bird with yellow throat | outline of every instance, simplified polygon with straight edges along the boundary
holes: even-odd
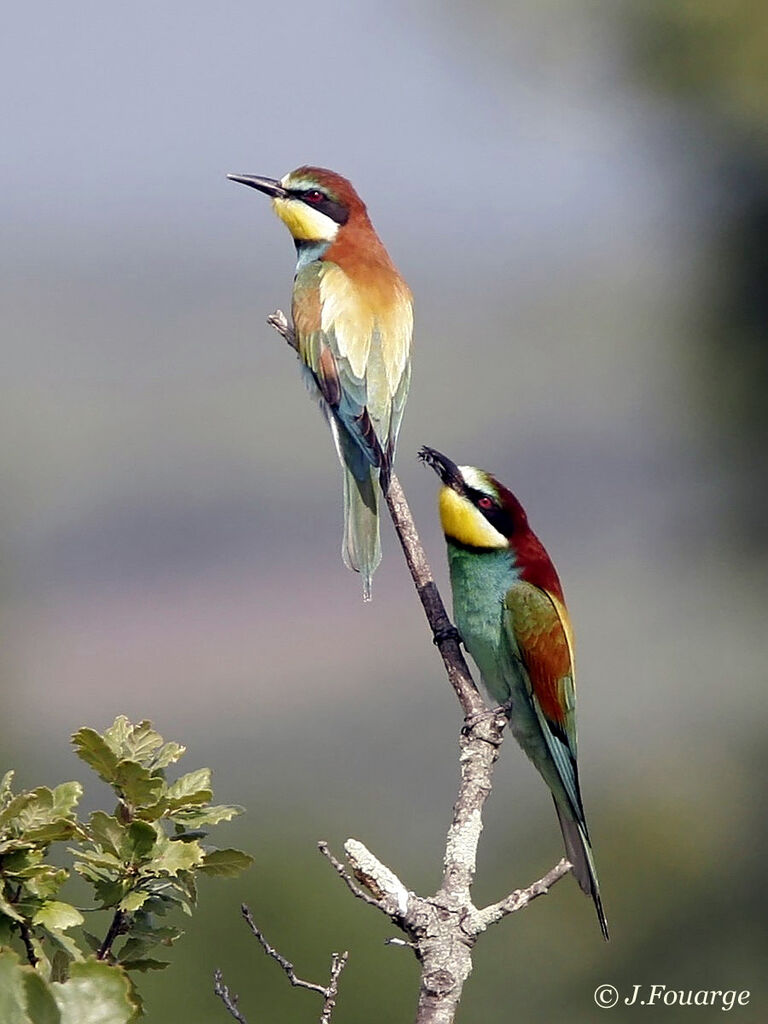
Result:
[[[379,517],[379,487],[387,489],[411,376],[412,292],[396,269],[370,221],[367,210],[351,183],[339,174],[321,167],[302,166],[278,180],[250,175],[227,175],[231,179],[271,196],[274,210],[290,231],[298,254],[292,300],[292,315],[299,356],[311,391],[316,395],[327,418],[343,470],[344,528],[342,554],[345,564],[362,575],[364,600],[370,600],[372,576],[381,560]]]

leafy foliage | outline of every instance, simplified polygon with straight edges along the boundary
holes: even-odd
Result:
[[[147,720],[134,725],[122,715],[102,734],[85,726],[72,736],[77,753],[115,793],[118,802],[113,814],[95,810],[86,822],[78,819],[76,810],[83,788],[77,781],[13,794],[13,771],[7,772],[0,783],[0,1019],[5,1024],[122,1024],[141,1016],[141,1002],[128,973],[162,969],[169,963],[153,955],[158,946],[170,947],[182,934],[181,929],[160,920],[177,908],[189,916],[197,901],[196,873],[234,877],[250,865],[252,857],[237,849],[218,849],[203,843],[209,828],[242,812],[238,806],[212,805],[211,771],[204,767],[168,782],[165,773],[186,751],[176,742],[166,743]],[[70,871],[48,860],[52,843],[69,842],[75,870],[93,889],[96,904],[85,911],[109,911],[111,920],[102,937],[84,929],[84,912],[59,898]]]

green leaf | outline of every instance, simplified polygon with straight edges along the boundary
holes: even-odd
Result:
[[[147,867],[152,873],[174,876],[181,871],[189,870],[202,864],[204,857],[204,852],[197,842],[185,843],[172,843],[168,841],[159,854],[151,862]]]
[[[83,792],[82,785],[76,781],[63,783],[54,788],[53,793],[53,810],[58,817],[66,817],[74,814],[74,809],[78,804]]]
[[[34,895],[42,899],[48,899],[57,893],[69,876],[68,870],[61,868],[57,868],[49,864],[42,864],[19,873],[19,877],[26,878],[26,888]]]
[[[76,908],[69,904],[57,901],[47,901],[44,905],[35,915],[32,921],[33,925],[40,925],[52,931],[64,931],[74,926],[84,924],[84,917]]]
[[[172,808],[180,807],[191,804],[199,804],[206,803],[212,798],[211,779],[211,769],[204,768],[189,773],[182,776],[168,787],[167,798]]]
[[[0,828],[12,823],[25,808],[36,799],[34,793],[24,792],[12,798],[0,814]]]
[[[99,733],[89,727],[83,727],[73,734],[72,741],[78,756],[87,764],[106,782],[112,783],[114,770],[119,760],[116,752]]]
[[[70,848],[70,852],[81,858],[74,864],[75,870],[82,874],[86,873],[80,869],[84,866],[83,862],[95,868],[99,868],[113,876],[117,873],[122,873],[124,867],[121,859],[108,852],[94,852],[87,850],[79,850]],[[89,874],[85,877],[91,877]]]
[[[53,820],[36,826],[27,828],[23,834],[25,840],[46,846],[53,842],[60,841],[65,841],[73,837],[78,831],[77,823],[69,819],[62,818],[57,820]]]
[[[91,814],[88,827],[92,841],[111,854],[118,856],[125,836],[125,826],[114,817],[109,815],[102,811],[96,811]]]
[[[123,848],[124,855],[135,863],[142,861],[148,858],[155,848],[159,838],[157,830],[151,825],[143,821],[136,820],[129,825],[125,842]]]
[[[186,751],[186,747],[174,742],[169,742],[164,745],[153,758],[151,765],[153,770],[162,769],[179,760]]]
[[[0,911],[0,948],[11,945],[13,931],[12,930],[13,920]]]
[[[163,745],[162,736],[154,730],[150,721],[145,720],[131,727],[124,742],[125,756],[132,760],[138,761],[142,763],[151,761],[153,752]]]
[[[129,760],[121,760],[116,766],[113,772],[112,784],[120,791],[124,799],[132,805],[137,806],[150,805],[156,803],[165,788],[165,784],[162,778],[151,775],[149,771],[137,762]]]
[[[253,864],[254,858],[241,850],[231,848],[210,851],[206,854],[203,863],[198,870],[212,876],[225,877],[236,877]]]
[[[144,972],[151,970],[161,970],[169,966],[169,962],[150,958],[142,958],[131,960],[120,960],[121,966],[126,970],[134,970]]]
[[[58,981],[63,982],[68,979],[70,966],[73,958],[68,953],[61,949],[57,949],[55,952],[51,962],[51,981]],[[80,953],[75,959],[79,960],[83,959]]]
[[[22,922],[24,919],[22,915],[16,910],[14,906],[5,899],[0,892],[0,913],[18,922]]]
[[[244,812],[244,808],[236,805],[216,805],[207,807],[176,810],[172,816],[175,822],[181,822],[189,828],[199,827],[205,825],[214,825],[222,821],[227,821]]]
[[[125,758],[127,751],[127,743],[130,735],[134,727],[127,717],[123,715],[118,715],[111,726],[103,733],[103,738],[119,759]]]
[[[134,890],[126,895],[121,901],[119,905],[120,909],[127,912],[133,912],[140,909],[151,895],[148,891]]]
[[[23,976],[27,1006],[27,1014],[32,1024],[61,1024],[61,1016],[50,987],[38,973],[30,969],[23,972]]]
[[[84,929],[81,934],[86,944],[94,953],[98,952],[101,947],[102,941],[100,938]]]
[[[25,1009],[26,1001],[26,994],[24,986],[24,975],[17,956],[11,949],[0,951],[0,1020],[5,1024],[29,1024],[29,1019]]]
[[[83,955],[76,941],[66,933],[62,931],[56,931],[50,930],[45,933],[51,944],[56,947],[54,955],[54,960],[58,957],[61,952],[66,958],[68,963],[72,961],[82,961]],[[60,980],[51,976],[51,980]]]
[[[119,903],[125,894],[126,886],[124,882],[117,881],[95,880],[94,885],[95,894],[101,904],[101,909],[108,909],[113,907]]]
[[[9,770],[4,774],[0,783],[0,809],[12,798],[11,784],[15,774],[13,770]]]
[[[137,1005],[133,998],[131,983],[122,968],[93,960],[72,964],[70,979],[65,983],[52,983],[52,989],[61,1013],[61,1024],[127,1024],[136,1019]]]

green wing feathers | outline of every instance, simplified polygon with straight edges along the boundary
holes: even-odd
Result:
[[[582,801],[578,777],[574,669],[570,625],[567,611],[561,601],[542,588],[525,581],[517,581],[506,594],[504,624],[512,650],[517,652],[525,670],[528,692],[544,744],[532,742],[529,754],[552,791],[568,857],[574,867],[574,873],[583,891],[593,899],[603,935],[607,940],[608,934]]]

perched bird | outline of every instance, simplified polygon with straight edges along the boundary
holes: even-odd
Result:
[[[544,547],[530,527],[524,509],[513,494],[489,474],[469,466],[458,466],[436,450],[423,446],[419,457],[434,469],[443,483],[439,497],[440,518],[447,544],[455,621],[465,646],[476,663],[489,694],[508,714],[512,733],[551,790],[570,862],[581,889],[593,899],[604,939],[609,939],[579,786],[572,631],[559,577]]]
[[[410,351],[413,321],[411,292],[395,267],[372,225],[365,206],[350,182],[339,174],[323,168],[303,166],[278,179],[228,174],[229,178],[272,196],[273,208],[292,234],[298,256],[293,289],[292,313],[299,353],[311,391],[318,397],[330,425],[343,472],[344,532],[342,553],[345,564],[362,575],[364,600],[370,600],[372,576],[381,559],[378,485],[387,488],[411,376]]]

